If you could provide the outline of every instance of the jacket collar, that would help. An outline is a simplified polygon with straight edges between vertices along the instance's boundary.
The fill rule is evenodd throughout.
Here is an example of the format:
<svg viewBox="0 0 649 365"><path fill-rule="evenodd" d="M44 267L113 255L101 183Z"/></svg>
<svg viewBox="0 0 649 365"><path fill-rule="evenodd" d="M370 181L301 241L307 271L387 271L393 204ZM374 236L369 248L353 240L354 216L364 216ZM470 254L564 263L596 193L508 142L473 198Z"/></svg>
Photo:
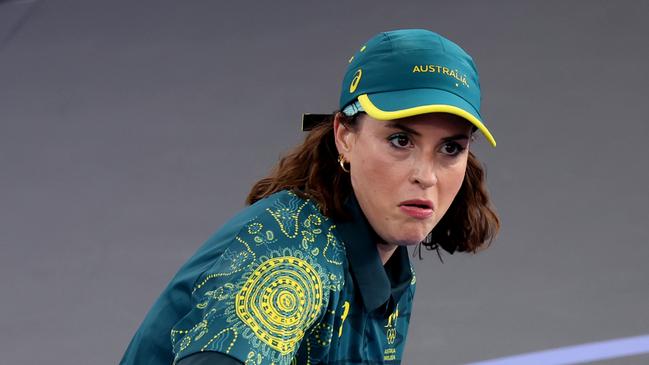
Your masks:
<svg viewBox="0 0 649 365"><path fill-rule="evenodd" d="M362 211L354 194L352 192L345 202L345 206L353 218L349 220L340 220L336 222L336 229L345 245L351 272L359 289L365 309L369 312L373 311L382 306L386 309L398 302L401 296L411 283L412 274L407 248L399 245L384 267L381 262L376 245L379 240L378 236L369 223Z"/></svg>

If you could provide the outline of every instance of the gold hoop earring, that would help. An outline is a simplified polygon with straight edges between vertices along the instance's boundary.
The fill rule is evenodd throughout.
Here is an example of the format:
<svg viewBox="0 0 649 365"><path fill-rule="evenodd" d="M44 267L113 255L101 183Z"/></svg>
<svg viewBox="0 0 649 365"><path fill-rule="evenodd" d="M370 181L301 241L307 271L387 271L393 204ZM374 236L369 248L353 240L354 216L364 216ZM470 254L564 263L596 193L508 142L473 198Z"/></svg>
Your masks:
<svg viewBox="0 0 649 365"><path fill-rule="evenodd" d="M345 164L345 162L343 154L339 154L338 159L338 161L343 171L348 173L350 172L349 169L346 168L344 164Z"/></svg>

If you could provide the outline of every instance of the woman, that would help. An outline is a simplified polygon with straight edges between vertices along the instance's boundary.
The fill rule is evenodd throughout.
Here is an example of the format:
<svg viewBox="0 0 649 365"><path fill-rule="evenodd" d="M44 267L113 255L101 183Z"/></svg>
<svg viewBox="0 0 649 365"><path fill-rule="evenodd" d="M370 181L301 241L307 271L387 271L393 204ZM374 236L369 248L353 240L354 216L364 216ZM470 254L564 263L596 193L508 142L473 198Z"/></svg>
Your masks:
<svg viewBox="0 0 649 365"><path fill-rule="evenodd" d="M121 364L334 364L400 363L405 343L416 282L406 247L421 244L428 248L475 253L490 243L500 227L498 218L490 206L482 168L469 149L475 131L480 130L494 147L495 141L480 119L480 85L473 60L457 45L435 33L421 29L403 29L377 34L361 47L349 61L340 98L340 109L328 116L308 114L303 117L303 129L310 131L302 144L281 160L269 177L256 182L247 199L248 206L225 224L184 264L150 310L127 349Z"/></svg>

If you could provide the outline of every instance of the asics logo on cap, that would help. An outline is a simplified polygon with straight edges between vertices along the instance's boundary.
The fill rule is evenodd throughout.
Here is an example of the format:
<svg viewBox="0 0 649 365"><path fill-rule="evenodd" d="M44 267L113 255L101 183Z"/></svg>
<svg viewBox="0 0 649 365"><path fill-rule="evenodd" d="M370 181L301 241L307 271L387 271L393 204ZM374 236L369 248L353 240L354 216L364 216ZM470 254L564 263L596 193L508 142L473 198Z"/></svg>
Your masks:
<svg viewBox="0 0 649 365"><path fill-rule="evenodd" d="M355 89L356 90L362 76L362 69L358 69L355 73L353 78L350 84L349 91L350 93L354 93Z"/></svg>

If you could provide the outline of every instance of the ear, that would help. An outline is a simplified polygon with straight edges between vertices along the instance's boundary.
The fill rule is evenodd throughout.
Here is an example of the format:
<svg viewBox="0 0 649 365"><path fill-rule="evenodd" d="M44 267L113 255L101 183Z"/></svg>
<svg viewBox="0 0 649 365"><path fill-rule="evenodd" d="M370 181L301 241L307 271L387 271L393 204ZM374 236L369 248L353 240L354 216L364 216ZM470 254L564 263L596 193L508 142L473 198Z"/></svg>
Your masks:
<svg viewBox="0 0 649 365"><path fill-rule="evenodd" d="M352 150L353 144L354 131L353 131L342 123L342 113L339 112L335 114L333 123L333 127L335 142L338 152L344 154L348 153Z"/></svg>

